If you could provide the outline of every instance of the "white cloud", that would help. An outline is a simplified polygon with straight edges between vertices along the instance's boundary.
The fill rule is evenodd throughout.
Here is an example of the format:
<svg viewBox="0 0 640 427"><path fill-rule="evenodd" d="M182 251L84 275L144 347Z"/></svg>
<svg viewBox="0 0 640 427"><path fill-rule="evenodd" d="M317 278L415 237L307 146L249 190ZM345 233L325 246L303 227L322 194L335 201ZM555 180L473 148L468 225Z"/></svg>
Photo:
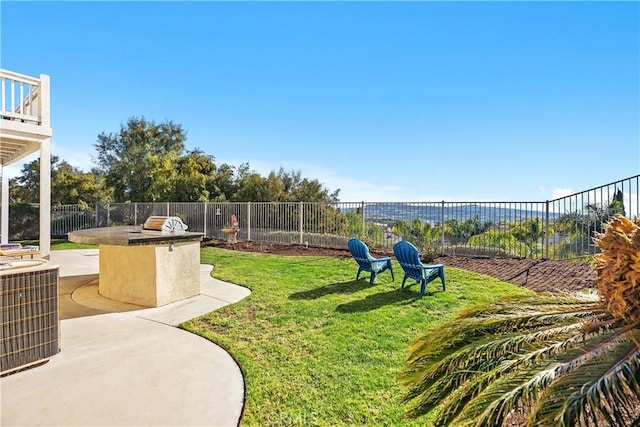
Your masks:
<svg viewBox="0 0 640 427"><path fill-rule="evenodd" d="M364 181L342 176L335 171L321 166L303 162L279 162L249 161L250 168L255 171L264 176L268 175L271 171L278 171L281 167L286 171L300 171L303 178L316 179L331 191L340 189L339 197L341 201L350 202L369 201L407 201L396 198L392 200L389 197L400 192L400 189L392 186L378 186L370 182ZM231 159L217 159L218 163L225 163L236 166L247 161Z"/></svg>
<svg viewBox="0 0 640 427"><path fill-rule="evenodd" d="M571 195L575 193L574 191L570 189L556 188L552 190L552 199L556 199L564 197Z"/></svg>
<svg viewBox="0 0 640 427"><path fill-rule="evenodd" d="M59 145L54 142L51 149L52 153L68 163L72 166L77 168L85 172L89 172L93 166L92 155L88 152L79 151L75 149Z"/></svg>
<svg viewBox="0 0 640 427"><path fill-rule="evenodd" d="M345 176L334 170L326 167L304 162L276 162L250 161L250 169L264 176L268 175L272 171L277 171L282 167L287 172L293 170L301 172L303 178L316 179L331 191L340 189L339 198L341 202L439 202L443 200L448 201L483 201L476 195L459 194L453 195L427 193L414 185L401 186L394 184L381 184L374 181L367 181ZM247 160L227 159L216 158L216 164L226 163L236 167ZM491 201L496 198L490 197Z"/></svg>

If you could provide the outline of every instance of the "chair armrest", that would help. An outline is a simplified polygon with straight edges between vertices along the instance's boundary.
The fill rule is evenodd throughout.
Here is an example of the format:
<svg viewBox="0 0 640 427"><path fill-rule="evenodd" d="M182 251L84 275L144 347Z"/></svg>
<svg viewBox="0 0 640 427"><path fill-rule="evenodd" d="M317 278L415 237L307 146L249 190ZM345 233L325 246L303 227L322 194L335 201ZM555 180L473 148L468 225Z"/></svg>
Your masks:
<svg viewBox="0 0 640 427"><path fill-rule="evenodd" d="M423 265L424 268L437 268L444 267L444 265L442 264L434 264L432 265Z"/></svg>

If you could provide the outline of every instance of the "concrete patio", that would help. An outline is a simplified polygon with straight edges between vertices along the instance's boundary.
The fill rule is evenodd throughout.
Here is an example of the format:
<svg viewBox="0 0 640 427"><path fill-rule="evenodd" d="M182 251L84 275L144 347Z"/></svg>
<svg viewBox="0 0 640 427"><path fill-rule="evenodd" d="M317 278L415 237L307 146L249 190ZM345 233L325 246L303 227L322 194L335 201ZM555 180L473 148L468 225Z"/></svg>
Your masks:
<svg viewBox="0 0 640 427"><path fill-rule="evenodd" d="M201 265L201 295L156 308L145 308L109 300L98 295L98 250L80 250L52 251L50 261L60 266L61 352L43 365L0 378L1 426L238 426L244 402L244 381L239 367L228 353L211 342L175 327L180 323L238 301L251 294L248 289L210 278L211 266Z"/></svg>

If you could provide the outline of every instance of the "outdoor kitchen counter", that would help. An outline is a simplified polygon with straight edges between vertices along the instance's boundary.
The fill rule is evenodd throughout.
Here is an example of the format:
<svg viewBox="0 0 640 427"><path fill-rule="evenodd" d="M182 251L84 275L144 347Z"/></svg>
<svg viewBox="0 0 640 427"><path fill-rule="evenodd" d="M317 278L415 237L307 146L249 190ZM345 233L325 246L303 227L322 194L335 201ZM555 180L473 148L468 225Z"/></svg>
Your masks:
<svg viewBox="0 0 640 427"><path fill-rule="evenodd" d="M159 244L189 241L201 241L203 237L203 233L188 232L181 232L177 233L171 232L152 230L143 230L141 226L114 226L116 227L98 228L72 231L68 235L68 240L75 243L98 244L119 245L126 246Z"/></svg>
<svg viewBox="0 0 640 427"><path fill-rule="evenodd" d="M98 292L104 297L126 303L149 307L157 307L195 296L200 294L200 242L203 237L203 233L162 231L156 230L144 230L139 226L120 226L114 227L73 231L68 234L69 242L99 244L99 277Z"/></svg>

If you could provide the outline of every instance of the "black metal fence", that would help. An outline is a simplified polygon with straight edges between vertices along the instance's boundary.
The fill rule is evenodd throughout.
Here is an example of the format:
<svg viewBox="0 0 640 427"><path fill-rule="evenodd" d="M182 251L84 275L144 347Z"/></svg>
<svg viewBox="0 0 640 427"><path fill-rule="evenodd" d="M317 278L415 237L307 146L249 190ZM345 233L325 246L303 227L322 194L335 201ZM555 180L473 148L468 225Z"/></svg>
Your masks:
<svg viewBox="0 0 640 427"><path fill-rule="evenodd" d="M423 250L449 255L498 256L561 259L578 258L594 254L593 238L611 216L621 213L631 218L637 217L639 211L639 175L549 201L509 202L422 202L418 203L384 202L343 202L332 204L303 202L147 203L119 203L57 206L52 209L52 237L64 237L70 230L121 225L141 225L150 215L179 216L189 227L189 231L202 232L206 238L223 240L227 238L221 230L230 225L231 215L235 214L239 222L238 240L246 240L325 247L345 247L349 238L357 236L373 248L389 249L399 240L408 240Z"/></svg>

